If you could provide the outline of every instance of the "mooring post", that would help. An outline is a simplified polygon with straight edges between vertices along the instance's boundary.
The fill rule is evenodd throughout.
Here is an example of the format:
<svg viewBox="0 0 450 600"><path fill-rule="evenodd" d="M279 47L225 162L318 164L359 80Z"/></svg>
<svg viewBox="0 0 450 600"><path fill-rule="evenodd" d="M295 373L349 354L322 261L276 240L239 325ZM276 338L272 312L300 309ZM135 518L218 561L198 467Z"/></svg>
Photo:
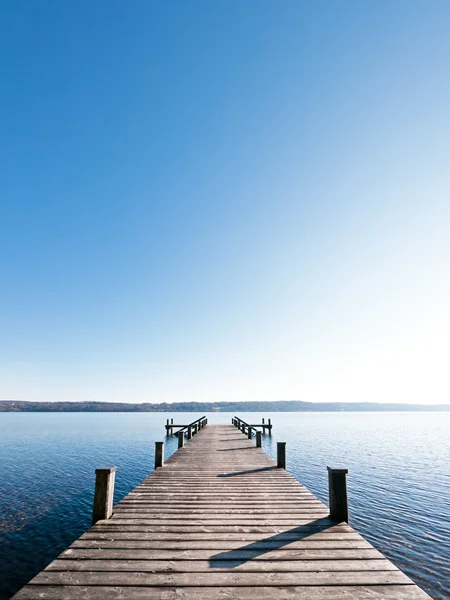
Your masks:
<svg viewBox="0 0 450 600"><path fill-rule="evenodd" d="M169 429L170 431L169 423L169 419L167 419L166 422L166 435L169 436Z"/></svg>
<svg viewBox="0 0 450 600"><path fill-rule="evenodd" d="M110 518L112 514L114 492L114 488L116 467L109 467L105 468L99 468L95 470L96 476L94 498L92 520L92 524L95 524L97 521Z"/></svg>
<svg viewBox="0 0 450 600"><path fill-rule="evenodd" d="M348 505L347 482L346 477L349 469L340 469L327 467L328 472L329 494L330 515L330 519L339 522L348 522Z"/></svg>
<svg viewBox="0 0 450 600"><path fill-rule="evenodd" d="M248 439L252 439L252 429L249 425L248 427L248 433L247 431L248 436Z"/></svg>
<svg viewBox="0 0 450 600"><path fill-rule="evenodd" d="M286 469L286 442L277 442L277 467L279 468Z"/></svg>
<svg viewBox="0 0 450 600"><path fill-rule="evenodd" d="M179 449L183 447L184 445L184 432L182 432L178 434L178 447Z"/></svg>
<svg viewBox="0 0 450 600"><path fill-rule="evenodd" d="M262 423L264 426L265 420L265 418L262 418Z"/></svg>
<svg viewBox="0 0 450 600"><path fill-rule="evenodd" d="M271 423L271 419L268 419L269 431L269 435L271 435L272 426Z"/></svg>
<svg viewBox="0 0 450 600"><path fill-rule="evenodd" d="M155 442L155 469L163 466L164 462L164 442Z"/></svg>
<svg viewBox="0 0 450 600"><path fill-rule="evenodd" d="M188 440L192 439L192 428L189 424L188 429L188 435L187 433Z"/></svg>
<svg viewBox="0 0 450 600"><path fill-rule="evenodd" d="M173 424L173 418L171 418L171 424Z"/></svg>
<svg viewBox="0 0 450 600"><path fill-rule="evenodd" d="M261 448L262 446L262 433L261 431L257 431L256 434L256 446L257 448Z"/></svg>

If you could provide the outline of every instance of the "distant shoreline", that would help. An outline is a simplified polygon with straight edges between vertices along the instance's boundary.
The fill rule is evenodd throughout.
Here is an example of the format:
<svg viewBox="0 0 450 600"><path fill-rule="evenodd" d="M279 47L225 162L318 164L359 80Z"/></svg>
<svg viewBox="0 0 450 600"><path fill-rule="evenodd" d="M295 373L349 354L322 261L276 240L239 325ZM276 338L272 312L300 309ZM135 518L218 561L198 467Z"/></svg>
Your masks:
<svg viewBox="0 0 450 600"><path fill-rule="evenodd" d="M242 402L228 402L206 403L188 402L166 403L128 403L106 402L42 402L5 400L0 402L0 412L264 412L404 412L441 412L450 411L450 404L443 404L427 405L423 404L379 403L365 403L337 402L319 403L296 401Z"/></svg>

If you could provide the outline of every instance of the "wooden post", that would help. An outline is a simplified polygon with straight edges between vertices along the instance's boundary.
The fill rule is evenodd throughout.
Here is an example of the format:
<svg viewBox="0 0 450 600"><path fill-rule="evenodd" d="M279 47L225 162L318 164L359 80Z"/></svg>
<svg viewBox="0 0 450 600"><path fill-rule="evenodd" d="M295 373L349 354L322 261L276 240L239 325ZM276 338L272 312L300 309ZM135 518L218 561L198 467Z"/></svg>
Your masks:
<svg viewBox="0 0 450 600"><path fill-rule="evenodd" d="M269 431L269 435L271 435L271 431L272 427L271 423L271 419L268 419Z"/></svg>
<svg viewBox="0 0 450 600"><path fill-rule="evenodd" d="M262 446L262 433L261 431L257 431L256 434L256 446L257 448L261 448Z"/></svg>
<svg viewBox="0 0 450 600"><path fill-rule="evenodd" d="M248 429L248 433L247 431L248 437L248 439L252 439L252 429L249 425Z"/></svg>
<svg viewBox="0 0 450 600"><path fill-rule="evenodd" d="M96 476L94 498L92 520L92 524L94 524L98 521L104 519L109 519L112 513L116 466L107 468L99 468L95 470Z"/></svg>
<svg viewBox="0 0 450 600"><path fill-rule="evenodd" d="M262 423L264 426L265 420L265 418L262 418Z"/></svg>
<svg viewBox="0 0 450 600"><path fill-rule="evenodd" d="M345 469L339 469L327 467L328 472L329 492L330 515L330 519L339 522L348 522L348 501L346 476L349 470Z"/></svg>
<svg viewBox="0 0 450 600"><path fill-rule="evenodd" d="M171 424L173 424L173 418L171 418Z"/></svg>
<svg viewBox="0 0 450 600"><path fill-rule="evenodd" d="M155 442L155 469L163 466L164 462L164 442Z"/></svg>
<svg viewBox="0 0 450 600"><path fill-rule="evenodd" d="M178 448L182 448L184 445L184 432L182 432L178 434Z"/></svg>
<svg viewBox="0 0 450 600"><path fill-rule="evenodd" d="M241 430L244 434L245 432L245 425L242 421L241 423Z"/></svg>
<svg viewBox="0 0 450 600"><path fill-rule="evenodd" d="M188 440L192 439L192 427L190 426L188 426L188 436L187 434Z"/></svg>
<svg viewBox="0 0 450 600"><path fill-rule="evenodd" d="M286 442L277 442L277 467L279 468L286 469Z"/></svg>

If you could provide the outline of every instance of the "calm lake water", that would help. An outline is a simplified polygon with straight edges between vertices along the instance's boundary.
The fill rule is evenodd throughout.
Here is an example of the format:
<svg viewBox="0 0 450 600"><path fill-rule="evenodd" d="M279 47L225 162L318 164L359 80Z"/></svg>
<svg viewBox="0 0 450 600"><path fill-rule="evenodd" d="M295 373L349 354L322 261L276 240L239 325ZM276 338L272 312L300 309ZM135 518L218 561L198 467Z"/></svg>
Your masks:
<svg viewBox="0 0 450 600"><path fill-rule="evenodd" d="M260 422L262 416L271 418L274 426L272 437L263 436L263 447L271 455L276 455L276 441L287 441L287 469L327 504L327 465L349 468L348 482L352 525L436 600L450 598L450 413L238 413L247 422ZM95 468L101 466L117 466L115 501L119 500L153 470L154 442L164 440L166 418L175 417L178 422L190 422L202 415L193 413L0 413L0 598L8 598L90 526ZM231 413L207 414L210 423L231 423ZM176 450L176 438L167 438L166 457Z"/></svg>

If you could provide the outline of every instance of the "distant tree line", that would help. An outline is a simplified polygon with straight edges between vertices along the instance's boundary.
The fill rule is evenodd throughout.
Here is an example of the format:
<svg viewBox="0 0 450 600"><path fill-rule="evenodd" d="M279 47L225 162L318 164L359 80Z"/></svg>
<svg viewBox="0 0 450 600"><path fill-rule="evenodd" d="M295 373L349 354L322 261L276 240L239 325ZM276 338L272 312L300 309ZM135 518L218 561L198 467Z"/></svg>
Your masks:
<svg viewBox="0 0 450 600"><path fill-rule="evenodd" d="M0 402L0 412L306 412L320 411L333 412L375 411L379 412L392 411L450 411L450 405L429 405L393 403L389 404L375 403L353 403L337 402L317 403L297 401L241 402L207 402L145 403L136 404L113 402L49 402L15 401L6 400Z"/></svg>

